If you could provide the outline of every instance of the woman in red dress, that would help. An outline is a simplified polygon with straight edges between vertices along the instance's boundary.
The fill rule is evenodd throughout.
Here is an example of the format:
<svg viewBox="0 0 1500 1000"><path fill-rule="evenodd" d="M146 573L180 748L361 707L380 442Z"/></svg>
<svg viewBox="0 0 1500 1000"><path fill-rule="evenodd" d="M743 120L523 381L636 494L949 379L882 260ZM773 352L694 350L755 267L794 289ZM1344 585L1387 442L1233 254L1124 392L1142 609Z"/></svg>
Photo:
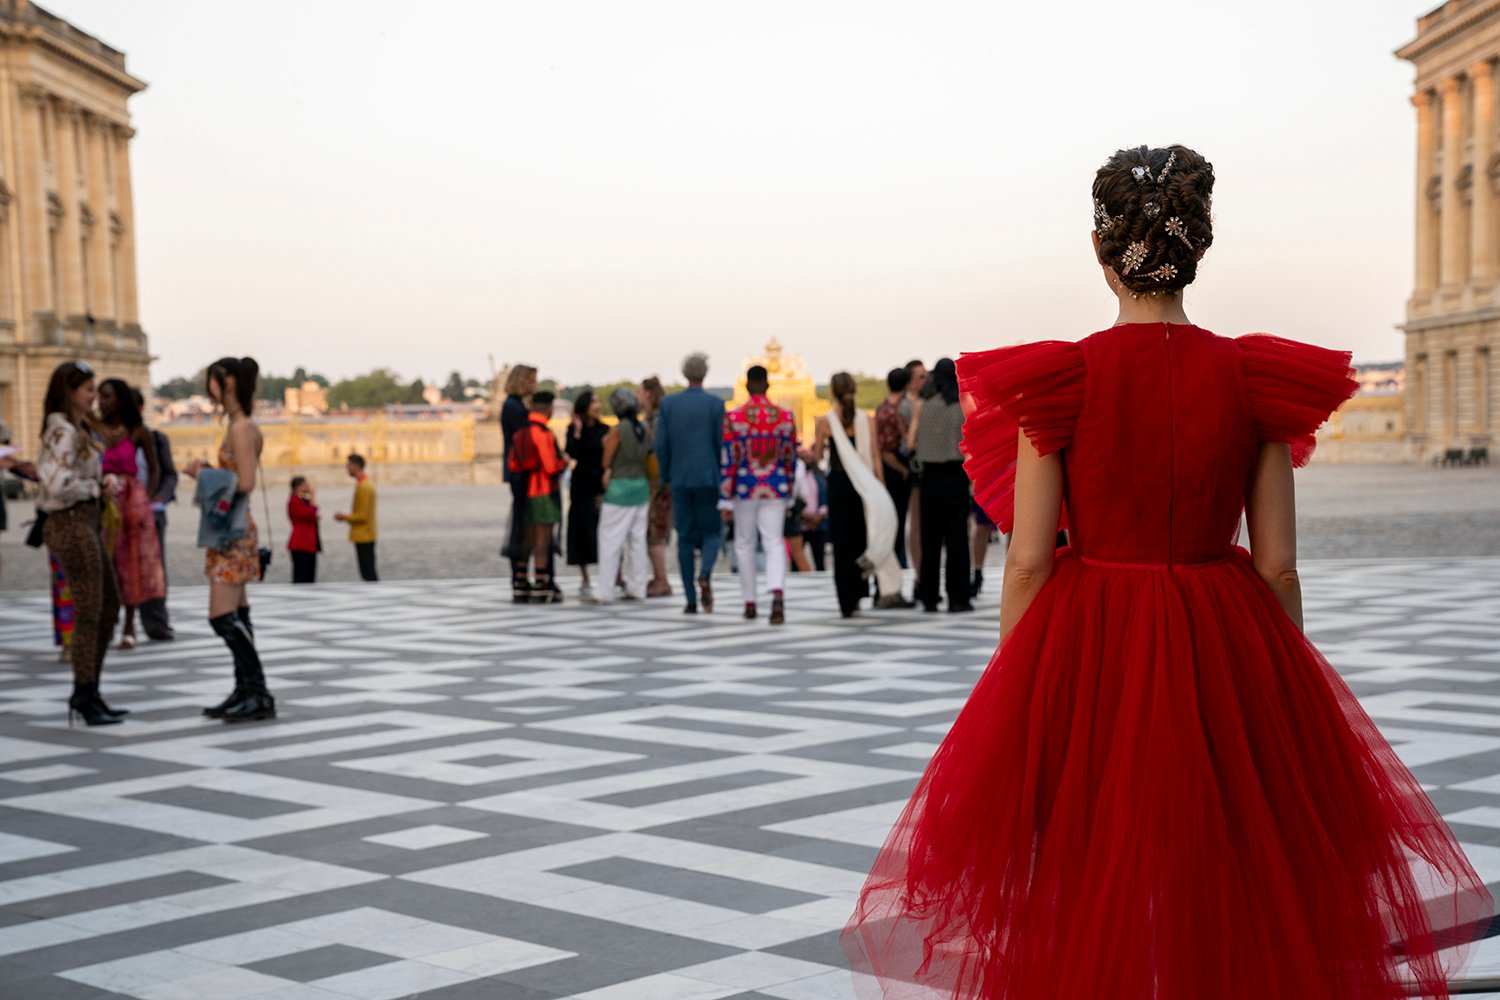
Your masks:
<svg viewBox="0 0 1500 1000"><path fill-rule="evenodd" d="M1226 339L1189 323L1180 297L1211 241L1212 166L1188 148L1120 150L1094 180L1096 257L1121 306L1116 324L1078 342L1050 341L964 355L958 369L968 411L964 448L977 499L1012 538L1003 583L1000 645L879 855L842 941L868 997L1044 1000L1366 1000L1441 996L1492 916L1493 902L1445 823L1336 673L1304 636L1296 569L1292 469L1310 459L1316 427L1355 390L1347 354L1261 334ZM1241 511L1248 517L1250 552L1236 545ZM1072 548L1053 550L1059 522L1067 524Z"/></svg>

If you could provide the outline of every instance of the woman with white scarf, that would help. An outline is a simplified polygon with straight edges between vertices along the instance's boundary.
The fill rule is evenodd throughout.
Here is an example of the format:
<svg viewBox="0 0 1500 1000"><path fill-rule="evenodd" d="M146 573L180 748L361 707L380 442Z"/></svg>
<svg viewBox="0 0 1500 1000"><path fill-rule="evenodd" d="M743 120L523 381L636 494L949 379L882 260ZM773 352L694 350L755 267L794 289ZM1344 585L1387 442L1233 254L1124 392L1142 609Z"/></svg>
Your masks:
<svg viewBox="0 0 1500 1000"><path fill-rule="evenodd" d="M901 597L901 569L894 551L897 512L883 483L881 463L876 450L873 422L869 414L855 407L856 381L848 372L834 374L830 384L834 408L817 422L816 454L823 456L832 441L828 479L830 532L833 545L834 579L842 616L855 616L861 599L869 594L865 574L873 572L876 582L878 607L912 606Z"/></svg>

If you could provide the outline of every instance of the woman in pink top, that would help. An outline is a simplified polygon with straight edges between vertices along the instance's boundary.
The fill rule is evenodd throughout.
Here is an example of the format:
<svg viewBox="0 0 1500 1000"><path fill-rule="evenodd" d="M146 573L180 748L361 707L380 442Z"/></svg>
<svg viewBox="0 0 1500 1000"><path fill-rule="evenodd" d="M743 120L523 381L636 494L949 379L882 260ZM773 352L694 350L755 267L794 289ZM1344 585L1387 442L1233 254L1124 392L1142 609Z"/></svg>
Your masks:
<svg viewBox="0 0 1500 1000"><path fill-rule="evenodd" d="M120 649L135 647L134 621L136 609L147 601L165 597L165 575L151 504L159 475L155 446L129 386L120 379L107 379L99 385L98 402L106 448L102 458L104 476L116 476L120 488L113 499L119 518L112 545L106 544L112 555L121 603L125 610L125 622L121 634ZM144 464L137 458L143 453Z"/></svg>

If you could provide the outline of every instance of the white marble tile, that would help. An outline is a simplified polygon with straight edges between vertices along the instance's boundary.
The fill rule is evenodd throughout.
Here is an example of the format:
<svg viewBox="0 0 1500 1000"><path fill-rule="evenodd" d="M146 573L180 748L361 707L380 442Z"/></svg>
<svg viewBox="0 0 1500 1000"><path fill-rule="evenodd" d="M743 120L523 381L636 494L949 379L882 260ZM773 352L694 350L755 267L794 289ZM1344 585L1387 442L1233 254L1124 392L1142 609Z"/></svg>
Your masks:
<svg viewBox="0 0 1500 1000"><path fill-rule="evenodd" d="M481 839L488 835L480 832L439 825L427 825L361 838L368 842L410 850L421 850L476 839Z"/></svg>
<svg viewBox="0 0 1500 1000"><path fill-rule="evenodd" d="M20 861L68 853L76 850L74 846L33 838L0 832L0 865L8 864Z"/></svg>
<svg viewBox="0 0 1500 1000"><path fill-rule="evenodd" d="M37 784L85 776L98 773L96 769L66 764L55 764L0 772L0 779L29 784Z"/></svg>
<svg viewBox="0 0 1500 1000"><path fill-rule="evenodd" d="M472 977L465 973L413 961L403 960L316 980L309 984L358 1000L396 1000L470 981Z"/></svg>

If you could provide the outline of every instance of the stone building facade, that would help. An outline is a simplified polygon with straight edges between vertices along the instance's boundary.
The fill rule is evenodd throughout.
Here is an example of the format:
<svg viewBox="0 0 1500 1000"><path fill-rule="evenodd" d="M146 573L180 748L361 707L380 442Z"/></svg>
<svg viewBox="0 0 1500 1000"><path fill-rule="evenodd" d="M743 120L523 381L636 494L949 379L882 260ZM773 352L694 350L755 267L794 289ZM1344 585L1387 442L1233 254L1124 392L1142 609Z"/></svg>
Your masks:
<svg viewBox="0 0 1500 1000"><path fill-rule="evenodd" d="M57 363L70 359L86 359L102 377L118 377L147 388L150 356L137 302L135 227L129 152L132 135L127 101L146 85L126 71L124 54L26 0L0 0L0 414L12 427L17 444L27 452L37 436L47 380Z"/></svg>
<svg viewBox="0 0 1500 1000"><path fill-rule="evenodd" d="M1414 105L1417 113L1415 280L1406 320L1406 432L1412 458L1422 462L1451 449L1490 446L1500 403L1494 372L1495 349L1500 342L1500 110L1497 106L1497 63L1500 59L1500 0L1450 0L1418 19L1417 37L1396 53L1416 66Z"/></svg>

